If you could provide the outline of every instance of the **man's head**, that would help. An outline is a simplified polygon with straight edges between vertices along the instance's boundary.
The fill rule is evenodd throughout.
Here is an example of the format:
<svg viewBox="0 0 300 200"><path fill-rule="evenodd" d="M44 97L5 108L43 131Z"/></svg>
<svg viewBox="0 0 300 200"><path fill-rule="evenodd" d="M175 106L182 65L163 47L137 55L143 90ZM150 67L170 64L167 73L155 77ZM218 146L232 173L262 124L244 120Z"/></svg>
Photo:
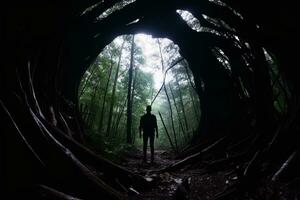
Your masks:
<svg viewBox="0 0 300 200"><path fill-rule="evenodd" d="M148 105L146 108L147 113L150 113L151 111L151 105Z"/></svg>

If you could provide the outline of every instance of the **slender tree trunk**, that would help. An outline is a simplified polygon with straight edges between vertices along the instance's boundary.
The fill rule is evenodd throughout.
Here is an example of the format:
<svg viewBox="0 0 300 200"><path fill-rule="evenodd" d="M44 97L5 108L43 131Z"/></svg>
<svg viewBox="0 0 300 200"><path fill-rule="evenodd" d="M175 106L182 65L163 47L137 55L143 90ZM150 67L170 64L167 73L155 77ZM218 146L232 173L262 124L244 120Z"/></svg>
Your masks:
<svg viewBox="0 0 300 200"><path fill-rule="evenodd" d="M168 138L171 148L176 152L177 150L174 146L172 142L171 138L168 132L168 129L167 129L161 114L159 111L159 115L163 125Z"/></svg>
<svg viewBox="0 0 300 200"><path fill-rule="evenodd" d="M182 130L182 134L186 142L187 140L186 133L185 133L182 122L180 116L179 110L177 105L174 93L172 88L170 84L167 85L169 85L169 89L170 89L173 101L173 103L175 107L177 114L178 121L181 129Z"/></svg>
<svg viewBox="0 0 300 200"><path fill-rule="evenodd" d="M197 105L196 107L195 92L191 87L189 90L189 91L192 102L193 107L195 116L199 123L200 115L200 109ZM199 103L199 101L196 102ZM199 97L198 98L199 100Z"/></svg>
<svg viewBox="0 0 300 200"><path fill-rule="evenodd" d="M138 68L135 68L133 73L134 79L133 77L132 89L131 96L132 104L134 99L134 94L136 86L137 79L138 73Z"/></svg>
<svg viewBox="0 0 300 200"><path fill-rule="evenodd" d="M119 113L115 123L114 130L115 134L115 136L118 131L119 125L125 109L126 103L127 105L127 100L125 100L123 105Z"/></svg>
<svg viewBox="0 0 300 200"><path fill-rule="evenodd" d="M186 74L190 84L191 88L189 90L190 96L191 98L194 111L195 118L196 118L199 124L200 120L200 107L197 107L195 102L195 94L196 92L194 91L192 91L196 89L194 84L191 78L191 76L189 72L188 66L186 62L184 62L184 66L186 71ZM199 100L199 96L196 97ZM197 102L199 103L199 101Z"/></svg>
<svg viewBox="0 0 300 200"><path fill-rule="evenodd" d="M167 90L166 86L164 84L164 89L167 99L170 111L170 118L173 132L175 144L176 149L178 152L178 146L176 133L175 128L174 122L173 113L170 100Z"/></svg>
<svg viewBox="0 0 300 200"><path fill-rule="evenodd" d="M119 118L121 118L120 114L121 115L123 115L124 110L127 104L127 102L126 95L128 94L124 94L120 99L118 103L118 108L116 109L116 113L114 119L113 117L112 126L112 132L113 136L114 136L118 135L116 134L117 132L116 127L117 127L119 122ZM124 100L125 98L125 102Z"/></svg>
<svg viewBox="0 0 300 200"><path fill-rule="evenodd" d="M183 64L185 68L187 77L188 77L189 82L192 88L193 87L196 91L196 87L192 80L189 70L188 65L188 63L184 60Z"/></svg>
<svg viewBox="0 0 300 200"><path fill-rule="evenodd" d="M98 131L101 132L102 132L102 128L103 124L104 115L106 100L108 90L110 79L112 73L113 65L113 60L111 55L111 64L108 74L109 72L104 92L104 96L103 98L101 110L99 124Z"/></svg>
<svg viewBox="0 0 300 200"><path fill-rule="evenodd" d="M174 123L173 114L172 108L169 96L167 90L165 83L164 86L164 91L166 95L170 111L170 115L172 128L174 137L176 151L178 151L177 139L176 134ZM162 68L162 72L164 72L164 61L162 53L161 45L159 39L157 39L157 41L160 53L161 64Z"/></svg>
<svg viewBox="0 0 300 200"><path fill-rule="evenodd" d="M88 82L89 82L90 78L93 76L96 71L98 67L98 65L97 65L93 67L91 73L90 71L90 75L87 75L89 76L85 79L80 91L78 97L79 100L82 95L83 95Z"/></svg>
<svg viewBox="0 0 300 200"><path fill-rule="evenodd" d="M86 122L89 127L92 123L94 119L95 115L94 107L95 105L95 101L98 89L99 84L97 82L95 86L94 85L94 90L90 100L89 108L88 117Z"/></svg>
<svg viewBox="0 0 300 200"><path fill-rule="evenodd" d="M131 97L132 81L133 72L134 60L134 35L132 36L131 49L130 63L129 74L128 84L127 101L127 138L126 140L128 144L132 144L132 137L131 133L132 121L132 101Z"/></svg>
<svg viewBox="0 0 300 200"><path fill-rule="evenodd" d="M114 78L113 88L112 92L112 96L111 98L109 111L108 118L107 128L106 135L109 136L110 134L112 121L113 115L113 110L115 102L115 95L117 83L119 72L120 66L122 55L123 47L124 49L125 40L123 40L120 51L120 56L119 54L118 62L115 75Z"/></svg>
<svg viewBox="0 0 300 200"><path fill-rule="evenodd" d="M162 70L163 73L165 70L164 65L164 61L162 52L160 40L158 39L157 38L157 42L159 49L161 62Z"/></svg>
<svg viewBox="0 0 300 200"><path fill-rule="evenodd" d="M134 75L132 87L131 98L131 105L134 105L134 96L136 85L138 73L138 69L136 66L134 70ZM133 135L132 140L132 142L134 145L136 134L135 130L134 132L131 126L132 137ZM133 109L134 109L132 106L132 112L133 114Z"/></svg>
<svg viewBox="0 0 300 200"><path fill-rule="evenodd" d="M121 109L122 104L121 106L119 101L118 104L115 110L116 113L115 114L113 118L111 123L112 123L111 129L111 133L110 135L114 137L116 134L115 129L116 123L118 116L121 111L122 107Z"/></svg>
<svg viewBox="0 0 300 200"><path fill-rule="evenodd" d="M177 88L178 88L179 95L181 108L182 108L183 115L186 128L186 130L189 130L188 122L187 121L185 109L183 101L182 93L179 83L178 76L179 75L175 74Z"/></svg>

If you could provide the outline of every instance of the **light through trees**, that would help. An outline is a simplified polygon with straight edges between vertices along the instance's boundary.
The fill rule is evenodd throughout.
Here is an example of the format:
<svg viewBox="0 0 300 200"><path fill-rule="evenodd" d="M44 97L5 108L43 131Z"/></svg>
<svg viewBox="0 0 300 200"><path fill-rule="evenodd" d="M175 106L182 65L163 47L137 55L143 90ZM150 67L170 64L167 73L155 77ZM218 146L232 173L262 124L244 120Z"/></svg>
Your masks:
<svg viewBox="0 0 300 200"><path fill-rule="evenodd" d="M79 89L78 94L81 115L83 120L86 125L87 140L90 146L101 153L114 155L127 146L135 146L140 147L142 141L138 135L138 129L140 118L145 112L146 105L152 104L153 113L157 116L160 137L156 142L156 148L167 149L171 148L175 151L182 149L191 139L198 127L201 113L199 98L195 90L193 76L186 61L180 56L178 46L168 39L164 39L152 38L150 35L139 34L135 35L126 35L117 37L111 44L107 45L83 76Z"/></svg>

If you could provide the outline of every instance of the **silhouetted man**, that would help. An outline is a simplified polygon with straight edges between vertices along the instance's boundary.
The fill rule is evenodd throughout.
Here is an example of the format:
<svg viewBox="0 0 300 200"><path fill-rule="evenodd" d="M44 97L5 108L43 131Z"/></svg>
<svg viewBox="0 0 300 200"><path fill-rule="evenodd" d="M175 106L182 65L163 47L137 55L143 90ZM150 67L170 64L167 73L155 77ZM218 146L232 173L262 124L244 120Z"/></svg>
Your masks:
<svg viewBox="0 0 300 200"><path fill-rule="evenodd" d="M142 131L143 133L143 148L144 160L146 163L147 157L147 148L148 138L150 138L151 157L151 161L153 164L154 158L154 142L155 130L156 132L156 136L158 139L158 132L156 116L152 114L151 113L151 107L149 104L146 109L147 113L142 116L140 120L140 124L139 128L140 138L142 137Z"/></svg>

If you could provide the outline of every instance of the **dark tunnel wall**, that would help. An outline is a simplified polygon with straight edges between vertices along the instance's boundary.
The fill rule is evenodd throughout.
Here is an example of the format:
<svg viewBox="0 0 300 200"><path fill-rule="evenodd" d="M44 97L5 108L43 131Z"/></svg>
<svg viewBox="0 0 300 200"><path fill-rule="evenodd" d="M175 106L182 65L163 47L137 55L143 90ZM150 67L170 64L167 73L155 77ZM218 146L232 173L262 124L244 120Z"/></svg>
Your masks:
<svg viewBox="0 0 300 200"><path fill-rule="evenodd" d="M119 11L115 12L100 22L95 22L95 18L119 0L104 1L82 16L82 11L98 2L93 0L38 2L32 0L27 2L9 1L1 13L1 25L0 29L2 49L0 75L1 104L0 115L2 123L1 130L1 176L6 177L10 184L6 184L10 190L23 186L43 171L40 167L33 167L37 161L25 145L7 112L9 111L23 133L39 149L43 150L43 146L34 140L38 130L33 128L30 116L27 112L24 94L28 94L27 99L33 106L34 111L42 110L47 120L51 121L53 114L49 108L53 107L56 113L65 113L71 128L74 133L80 132L80 128L76 120L76 93L82 75L103 48L119 35L125 34L145 32L156 37L167 37L180 46L182 56L186 58L194 75L199 95L201 99L202 113L201 131L208 135L213 134L236 132L248 125L247 117L243 122L244 104L240 102L237 90L234 86L236 82L227 73L211 53L212 47L219 47L231 53L231 58L238 58L246 49L239 49L234 46L235 42L232 38L228 38L206 32L194 32L176 13L176 9L188 10L198 18L203 25L212 26L200 16L204 14L217 18L222 18L236 30L235 34L253 46L251 53L256 55L253 65L262 67L252 73L249 83L253 96L251 103L258 124L264 126L264 130L268 130L273 121L272 114L272 97L268 87L262 87L257 83L268 82L269 77L265 70L266 66L262 58L261 47L265 47L277 56L282 72L289 82L292 93L295 98L295 105L299 100L299 81L294 63L297 63L297 53L293 48L299 39L296 30L296 13L292 4L269 1L224 1L233 8L237 9L243 15L242 19L230 9L208 1L193 0L189 1L181 0L138 0ZM243 77L249 77L249 71L240 72L238 68L233 68L234 73L239 74ZM27 173L22 173L19 169L21 163ZM30 77L31 77L36 94L32 92ZM136 19L140 19L139 23L127 25ZM236 59L236 66L242 65L242 61ZM222 32L227 30L222 28L213 27Z"/></svg>
<svg viewBox="0 0 300 200"><path fill-rule="evenodd" d="M217 14L210 10L215 8L215 4L209 5L205 2L190 2L174 1L170 2L138 1L123 11L117 12L101 22L93 24L93 14L79 17L81 12L94 2L87 3L58 4L54 2L47 5L40 5L35 2L23 4L8 4L8 8L4 13L1 22L2 26L1 37L6 51L2 52L3 62L1 82L1 86L5 91L18 86L14 79L17 68L24 69L29 60L33 68L32 72L36 81L57 90L64 89L59 92L65 94L74 100L77 85L83 73L105 45L117 36L126 33L146 32L158 37L168 37L181 47L183 56L187 58L191 64L194 74L198 77L205 65L210 66L206 53L211 46L230 45L213 35L207 35L193 32L174 11L178 9L190 9L196 16L203 13ZM279 34L269 30L270 24L276 24L276 19L289 13L289 6L276 15L276 11L270 16L266 9L269 22L265 22L266 18L258 18L264 14L259 12L252 16L252 12L244 12L250 25L256 19L264 31L262 35L267 41L260 41L256 35L252 36L252 40L258 39L258 42L274 51L284 62L291 63L294 56L287 57L287 45L291 44L287 35L295 35L294 29L295 23L291 23L295 18L286 21L285 27L279 41ZM143 20L131 26L126 26L126 24L138 18ZM111 1L99 8L98 14L115 1ZM271 19L272 15L276 16L274 23ZM206 76L206 72L202 72L201 78ZM237 4L242 11L244 6ZM152 10L156 10L155 16L152 15ZM252 3L250 8L254 8L256 4ZM207 7L199 8L202 4ZM264 10L258 6L260 12ZM299 84L293 84L295 88ZM279 22L284 23L282 18ZM294 76L293 72L288 75ZM291 78L295 83L298 81ZM93 37L99 34L99 37Z"/></svg>

